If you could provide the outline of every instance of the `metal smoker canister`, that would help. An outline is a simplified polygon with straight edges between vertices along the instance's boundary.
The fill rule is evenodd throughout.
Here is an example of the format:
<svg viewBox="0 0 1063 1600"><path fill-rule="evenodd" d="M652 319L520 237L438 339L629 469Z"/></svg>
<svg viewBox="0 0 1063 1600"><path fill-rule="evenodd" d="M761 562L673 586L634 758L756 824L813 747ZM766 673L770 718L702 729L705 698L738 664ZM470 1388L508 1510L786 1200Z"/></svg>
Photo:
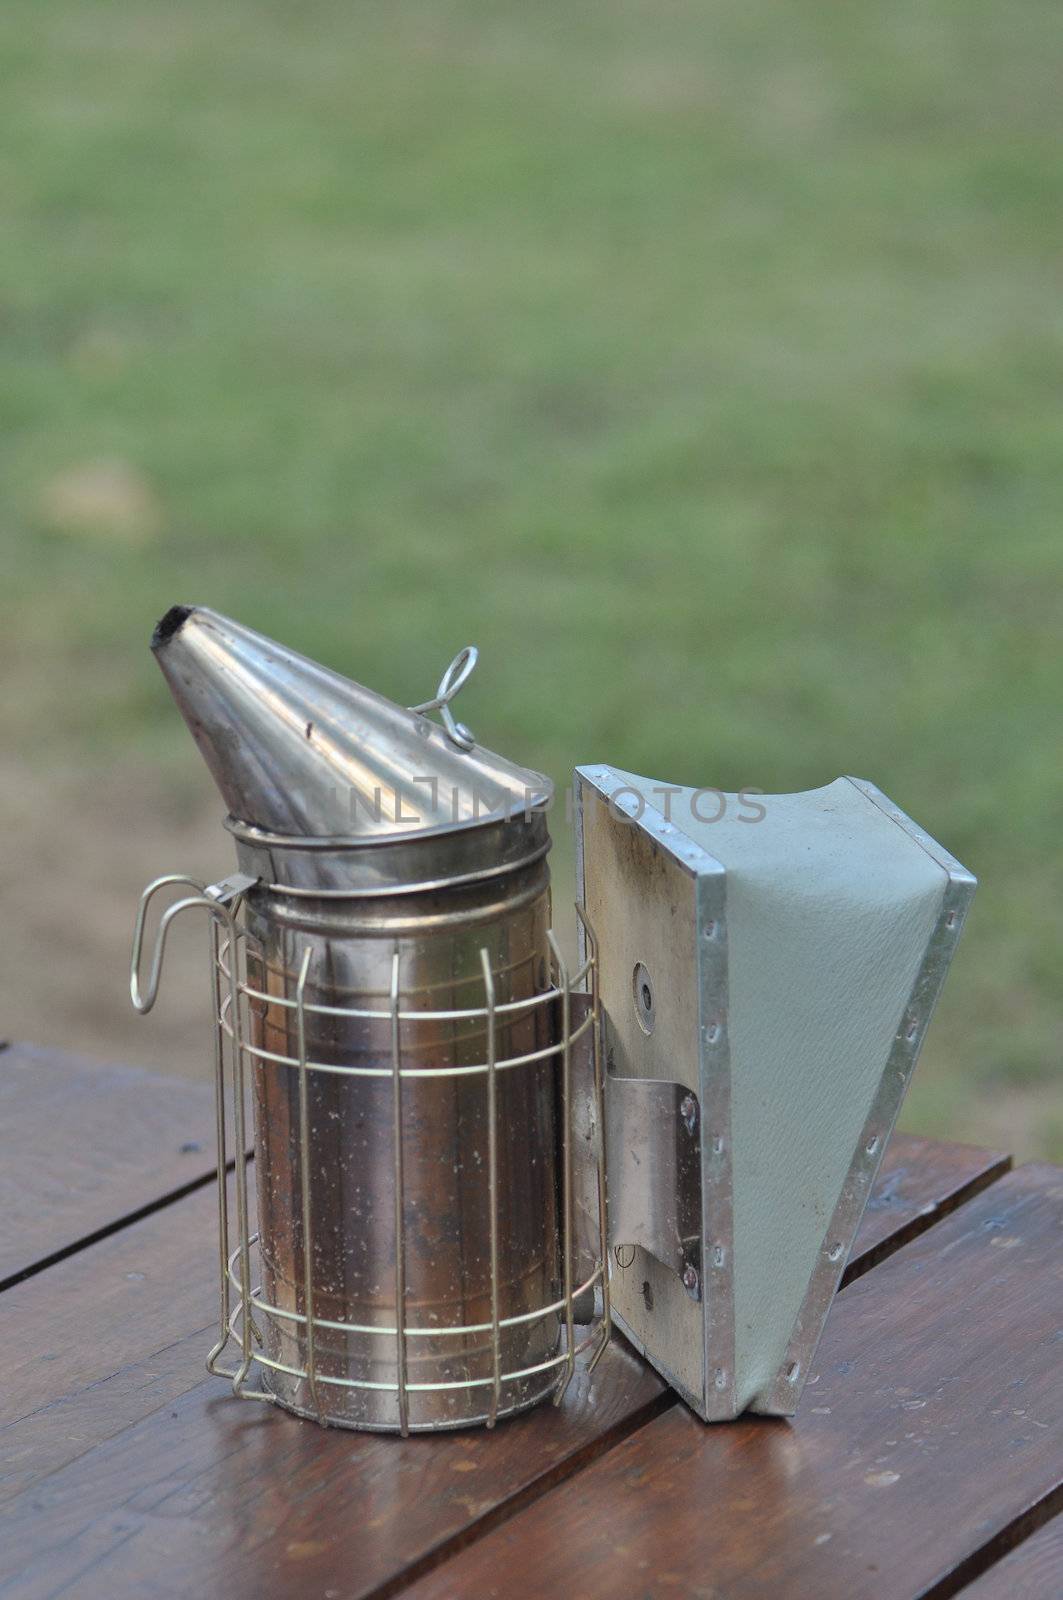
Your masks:
<svg viewBox="0 0 1063 1600"><path fill-rule="evenodd" d="M556 1141L556 1005L519 1005L550 990L547 780L479 749L442 703L445 729L368 691L208 610L180 607L166 614L152 641L157 658L227 803L241 870L256 882L244 896L247 1059L253 1109L261 1291L255 1310L256 1356L276 1401L291 1410L354 1428L432 1430L481 1422L533 1405L557 1386L561 1324ZM308 1290L312 1301L313 1368L306 1317ZM311 1260L306 1262L304 1222L311 1223ZM514 1066L489 1073L488 1057Z"/></svg>

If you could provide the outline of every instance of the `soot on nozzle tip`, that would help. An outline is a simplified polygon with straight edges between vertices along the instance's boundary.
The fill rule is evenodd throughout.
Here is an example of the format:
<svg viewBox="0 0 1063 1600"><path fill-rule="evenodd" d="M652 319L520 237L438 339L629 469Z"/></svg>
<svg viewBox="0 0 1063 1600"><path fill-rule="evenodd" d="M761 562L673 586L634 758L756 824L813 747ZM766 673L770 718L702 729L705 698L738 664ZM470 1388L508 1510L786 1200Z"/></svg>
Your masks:
<svg viewBox="0 0 1063 1600"><path fill-rule="evenodd" d="M151 640L151 650L156 650L178 632L195 608L187 605L175 605L170 608L155 626Z"/></svg>

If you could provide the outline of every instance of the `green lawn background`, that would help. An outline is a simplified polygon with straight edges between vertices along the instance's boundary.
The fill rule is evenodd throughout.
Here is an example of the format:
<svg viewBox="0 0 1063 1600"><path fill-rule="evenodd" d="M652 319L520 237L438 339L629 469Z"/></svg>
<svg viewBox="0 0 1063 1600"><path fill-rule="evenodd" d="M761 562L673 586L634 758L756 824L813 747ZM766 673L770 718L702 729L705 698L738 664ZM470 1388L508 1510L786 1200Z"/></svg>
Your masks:
<svg viewBox="0 0 1063 1600"><path fill-rule="evenodd" d="M565 779L574 762L603 759L671 782L794 791L850 771L873 779L981 876L982 887L905 1116L909 1126L976 1137L1013 1127L1021 1153L1063 1155L1059 1037L1063 933L1059 730L1063 484L1063 11L1056 0L804 0L619 0L586 9L555 3L276 4L276 0L8 0L0 13L0 533L4 547L4 744L31 772L145 763L181 775L197 760L144 646L153 620L174 600L211 603L405 702L425 698L456 648L476 640L482 664L460 707L483 741ZM569 893L571 841L559 838L556 896Z"/></svg>

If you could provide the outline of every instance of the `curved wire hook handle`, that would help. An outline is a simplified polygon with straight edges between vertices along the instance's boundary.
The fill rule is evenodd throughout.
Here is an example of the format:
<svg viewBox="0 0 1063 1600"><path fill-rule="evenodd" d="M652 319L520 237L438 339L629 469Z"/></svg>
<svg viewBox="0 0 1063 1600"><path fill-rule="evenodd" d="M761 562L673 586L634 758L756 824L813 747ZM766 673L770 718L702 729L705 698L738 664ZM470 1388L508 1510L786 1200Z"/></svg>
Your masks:
<svg viewBox="0 0 1063 1600"><path fill-rule="evenodd" d="M203 906L227 926L231 926L233 912L201 882L181 874L168 874L151 881L143 892L138 905L133 935L130 970L130 993L133 1006L141 1015L150 1012L157 998L161 971L168 931L176 916L189 907ZM145 921L149 904L160 888L180 884L197 891L192 895L181 899L168 906L159 921L146 988L143 992L140 986L140 970L143 950Z"/></svg>
<svg viewBox="0 0 1063 1600"><path fill-rule="evenodd" d="M412 712L422 714L439 709L447 736L454 745L463 750L471 750L476 742L471 730L463 723L458 723L451 712L449 703L463 687L477 664L478 652L476 645L465 646L454 658L440 680L435 697L429 701L407 708Z"/></svg>

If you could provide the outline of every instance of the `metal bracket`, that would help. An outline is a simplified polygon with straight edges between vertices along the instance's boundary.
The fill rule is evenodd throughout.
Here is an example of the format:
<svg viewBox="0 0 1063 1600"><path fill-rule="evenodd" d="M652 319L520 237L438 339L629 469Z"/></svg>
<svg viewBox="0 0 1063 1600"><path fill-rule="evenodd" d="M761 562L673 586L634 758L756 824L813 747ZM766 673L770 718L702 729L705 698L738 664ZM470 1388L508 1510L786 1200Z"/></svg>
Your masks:
<svg viewBox="0 0 1063 1600"><path fill-rule="evenodd" d="M698 1101L681 1082L606 1075L605 1120L609 1242L615 1251L637 1244L678 1274L691 1298L700 1300L701 1216L701 1171Z"/></svg>
<svg viewBox="0 0 1063 1600"><path fill-rule="evenodd" d="M229 906L261 881L259 877L239 872L232 874L205 888L203 892L205 896L223 906Z"/></svg>

